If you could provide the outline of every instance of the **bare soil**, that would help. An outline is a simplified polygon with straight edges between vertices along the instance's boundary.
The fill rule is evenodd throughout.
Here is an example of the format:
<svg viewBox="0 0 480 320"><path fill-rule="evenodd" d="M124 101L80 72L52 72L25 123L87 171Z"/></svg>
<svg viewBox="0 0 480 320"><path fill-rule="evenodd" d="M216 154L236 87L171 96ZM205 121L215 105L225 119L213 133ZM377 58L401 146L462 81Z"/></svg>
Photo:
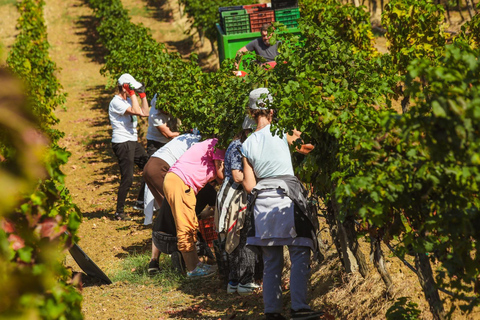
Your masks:
<svg viewBox="0 0 480 320"><path fill-rule="evenodd" d="M79 230L80 246L107 275L113 277L122 267L122 260L135 253L150 252L151 240L151 228L143 226L143 216L135 215L131 205L140 185L138 176L128 199L126 212L132 214L133 220L126 222L113 220L119 176L116 160L110 145L111 130L109 124L107 110L113 91L105 88L106 80L99 72L103 62L104 49L96 43L95 22L92 11L84 0L46 0L45 15L51 47L51 57L61 69L58 76L68 95L66 109L56 110L61 121L58 127L66 134L60 143L71 152L70 162L63 168L67 176L67 185L84 218ZM263 306L261 292L247 297L227 295L219 279L193 283L181 281L179 286L172 288L147 283L139 284L121 281L106 286L94 281L86 281L82 291L83 299L83 312L86 319L263 319ZM332 246L327 253L327 260L320 265L313 264L310 293L312 307L327 310L327 319L384 319L386 310L394 303L395 298L407 296L419 305L423 319L432 319L415 275L398 260L387 252L387 267L391 274L395 285L393 299L387 297L385 288L379 276L373 269L367 279L345 273ZM207 40L203 46L197 36L187 36L185 32L188 26L185 17L181 16L177 0L132 0L123 2L125 7L131 11L132 21L136 23L141 22L151 29L154 38L186 56L193 51L198 52L205 70L217 68L217 57L211 53L210 45ZM15 39L16 31L14 27L18 14L12 1L0 1L4 18L0 22L0 40L4 48L1 62L5 61L7 51ZM478 311L467 316L457 311L454 315L454 319L479 319L480 315ZM67 253L65 264L77 272L82 271ZM285 280L285 310L289 309L288 280ZM362 243L364 252L368 255L369 249L368 243ZM385 51L385 40L380 40L377 45ZM325 230L325 239L329 238Z"/></svg>

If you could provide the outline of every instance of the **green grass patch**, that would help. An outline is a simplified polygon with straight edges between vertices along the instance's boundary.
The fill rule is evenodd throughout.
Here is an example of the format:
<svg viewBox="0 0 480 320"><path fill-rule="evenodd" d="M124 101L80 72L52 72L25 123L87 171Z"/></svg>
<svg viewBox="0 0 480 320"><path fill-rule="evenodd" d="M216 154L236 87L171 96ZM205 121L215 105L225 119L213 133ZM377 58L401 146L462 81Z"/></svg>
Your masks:
<svg viewBox="0 0 480 320"><path fill-rule="evenodd" d="M148 265L150 258L150 253L138 253L127 256L121 263L120 268L121 269L113 271L113 273L110 277L113 282L126 282L138 285L155 285L161 287L164 291L168 291L179 286L185 278L173 270L169 255L161 254L159 261L160 273L153 276L148 274Z"/></svg>
<svg viewBox="0 0 480 320"><path fill-rule="evenodd" d="M0 0L0 6L7 5L15 5L17 2L17 0Z"/></svg>
<svg viewBox="0 0 480 320"><path fill-rule="evenodd" d="M130 17L131 16L136 16L145 17L149 17L150 15L146 6L137 6L139 7L134 7L129 10Z"/></svg>

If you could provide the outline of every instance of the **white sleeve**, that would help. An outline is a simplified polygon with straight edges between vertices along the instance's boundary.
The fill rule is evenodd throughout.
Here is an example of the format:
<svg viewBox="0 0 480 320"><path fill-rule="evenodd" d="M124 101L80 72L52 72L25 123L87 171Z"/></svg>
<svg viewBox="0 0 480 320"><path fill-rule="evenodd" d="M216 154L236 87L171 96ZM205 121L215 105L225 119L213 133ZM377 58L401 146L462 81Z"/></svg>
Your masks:
<svg viewBox="0 0 480 320"><path fill-rule="evenodd" d="M242 156L247 158L248 160L249 156L248 147L249 141L247 141L248 139L243 142L245 143L242 143L240 150Z"/></svg>
<svg viewBox="0 0 480 320"><path fill-rule="evenodd" d="M114 99L111 104L112 110L112 112L122 115L124 115L126 111L131 105L130 103L122 99Z"/></svg>
<svg viewBox="0 0 480 320"><path fill-rule="evenodd" d="M161 126L165 124L167 124L168 118L165 114L159 111L158 111L152 115L153 125L156 127Z"/></svg>

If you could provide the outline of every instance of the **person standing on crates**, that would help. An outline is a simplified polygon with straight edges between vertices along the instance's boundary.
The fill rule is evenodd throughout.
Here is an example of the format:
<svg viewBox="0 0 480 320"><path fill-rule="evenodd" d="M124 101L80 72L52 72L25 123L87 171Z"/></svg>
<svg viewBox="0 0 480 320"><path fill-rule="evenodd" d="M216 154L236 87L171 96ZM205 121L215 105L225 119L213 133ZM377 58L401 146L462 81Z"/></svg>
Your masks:
<svg viewBox="0 0 480 320"><path fill-rule="evenodd" d="M238 50L237 52L237 56L245 52L250 52L254 51L258 55L264 58L267 64L269 64L273 67L274 66L275 58L279 53L278 50L278 42L272 45L270 43L270 39L272 35L269 31L271 24L266 24L262 26L260 31L261 35L261 38L257 38ZM237 70L239 66L239 64L240 63L236 64Z"/></svg>
<svg viewBox="0 0 480 320"><path fill-rule="evenodd" d="M311 250L315 255L319 252L316 236L316 213L310 212L306 204L306 191L303 185L294 175L289 145L300 138L300 131L293 130L293 135L285 134L281 137L277 132L271 132L271 123L274 117L274 111L272 107L273 99L267 88L258 88L249 93L249 108L250 114L257 124L256 130L244 142L241 149L243 157L243 186L250 195L247 214L253 226L248 230L247 244L251 249L262 254L264 263L263 284L264 314L267 320L286 319L282 314L283 309L282 292L282 273L284 262L283 248L287 245L290 255L291 268L290 273L291 319L319 319L323 313L311 310L307 302L307 292L310 273L310 262ZM303 143L296 151L306 154L313 150L313 145Z"/></svg>

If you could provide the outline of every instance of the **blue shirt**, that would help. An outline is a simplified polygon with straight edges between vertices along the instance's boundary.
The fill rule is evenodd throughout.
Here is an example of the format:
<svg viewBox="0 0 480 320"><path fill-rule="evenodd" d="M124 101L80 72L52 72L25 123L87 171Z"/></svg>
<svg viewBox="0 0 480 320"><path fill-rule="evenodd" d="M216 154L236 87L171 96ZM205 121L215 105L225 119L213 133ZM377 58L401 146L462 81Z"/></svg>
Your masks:
<svg viewBox="0 0 480 320"><path fill-rule="evenodd" d="M224 166L225 170L225 177L228 179L233 179L232 170L238 170L243 171L242 156L238 149L242 147L242 144L239 139L232 141L226 151L225 158Z"/></svg>
<svg viewBox="0 0 480 320"><path fill-rule="evenodd" d="M285 134L282 140L278 135L272 135L270 131L271 125L268 125L262 129L251 134L242 145L242 153L250 162L253 168L256 177L261 178L274 177L282 175L294 175L294 174L289 147L286 136Z"/></svg>

